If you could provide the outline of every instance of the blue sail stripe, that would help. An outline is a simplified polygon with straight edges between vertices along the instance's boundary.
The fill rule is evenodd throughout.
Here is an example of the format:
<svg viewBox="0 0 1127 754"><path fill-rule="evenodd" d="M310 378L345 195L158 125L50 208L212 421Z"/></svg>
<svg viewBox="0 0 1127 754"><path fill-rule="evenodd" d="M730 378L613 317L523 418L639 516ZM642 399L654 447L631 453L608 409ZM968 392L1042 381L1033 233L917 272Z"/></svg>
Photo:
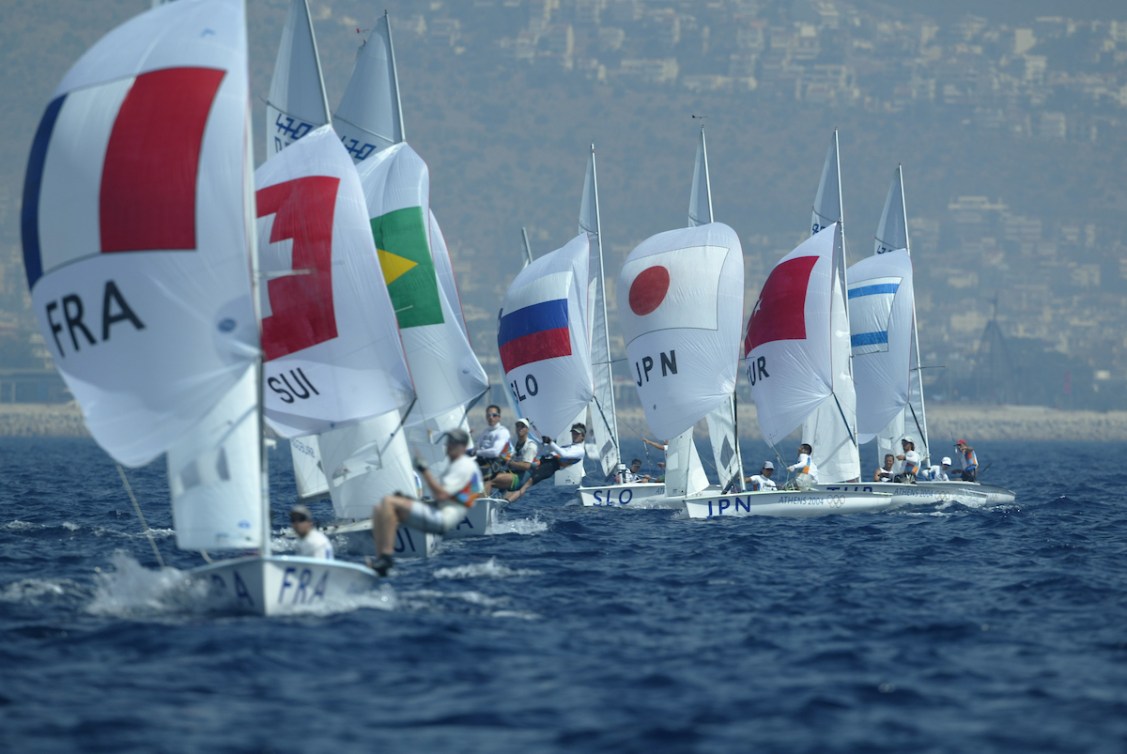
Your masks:
<svg viewBox="0 0 1127 754"><path fill-rule="evenodd" d="M860 333L851 335L851 346L853 347L888 344L888 331L878 331L876 332Z"/></svg>
<svg viewBox="0 0 1127 754"><path fill-rule="evenodd" d="M884 294L896 294L900 283L886 283L884 284L877 284L853 288L848 291L848 298L852 299L865 296Z"/></svg>
<svg viewBox="0 0 1127 754"><path fill-rule="evenodd" d="M567 298L533 304L503 315L500 321L498 344L502 345L514 339L540 332L568 327Z"/></svg>
<svg viewBox="0 0 1127 754"><path fill-rule="evenodd" d="M43 173L48 149L57 119L67 95L63 95L53 100L48 106L36 132L30 153L24 187L21 218L21 231L24 253L24 262L30 290L42 274L42 264L39 233L39 206Z"/></svg>

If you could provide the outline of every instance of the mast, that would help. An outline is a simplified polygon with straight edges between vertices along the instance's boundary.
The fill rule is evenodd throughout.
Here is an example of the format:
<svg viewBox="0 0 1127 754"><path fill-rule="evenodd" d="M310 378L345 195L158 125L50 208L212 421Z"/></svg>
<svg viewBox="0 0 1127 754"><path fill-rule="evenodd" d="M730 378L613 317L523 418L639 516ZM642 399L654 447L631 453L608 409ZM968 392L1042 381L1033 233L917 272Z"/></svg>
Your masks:
<svg viewBox="0 0 1127 754"><path fill-rule="evenodd" d="M532 263L533 259L533 256L526 227L523 225L521 229L523 241L523 246L525 254L525 266Z"/></svg>
<svg viewBox="0 0 1127 754"><path fill-rule="evenodd" d="M245 131L246 148L244 172L244 205L247 251L250 257L251 283L251 297L258 337L258 354L254 364L256 417L260 467L259 505L260 515L259 523L261 541L260 552L264 558L271 554L272 531L269 497L268 464L263 390L264 374L264 351L262 345L262 311L260 269L258 254L256 211L256 194L253 182L253 139L250 129L250 120L248 116Z"/></svg>
<svg viewBox="0 0 1127 754"><path fill-rule="evenodd" d="M322 114L323 118L322 123L327 124L331 124L331 111L328 102L320 59L315 35L313 29L311 15L309 9L308 0L302 0L304 6L306 21L306 27L308 30L316 67L322 106Z"/></svg>
<svg viewBox="0 0 1127 754"><path fill-rule="evenodd" d="M928 463L930 458L929 440L926 429L927 425L926 420L922 379L922 371L919 348L918 325L914 297L913 300L912 317L913 321L912 338L912 351L914 355L914 386L919 397L919 413L917 417L911 401L912 392L910 389L908 406L913 415L913 420L920 435L924 452L921 458L921 463ZM901 210L905 242L905 246L910 258L910 240L906 208L906 202L903 179L902 164L898 164L897 173L900 189Z"/></svg>

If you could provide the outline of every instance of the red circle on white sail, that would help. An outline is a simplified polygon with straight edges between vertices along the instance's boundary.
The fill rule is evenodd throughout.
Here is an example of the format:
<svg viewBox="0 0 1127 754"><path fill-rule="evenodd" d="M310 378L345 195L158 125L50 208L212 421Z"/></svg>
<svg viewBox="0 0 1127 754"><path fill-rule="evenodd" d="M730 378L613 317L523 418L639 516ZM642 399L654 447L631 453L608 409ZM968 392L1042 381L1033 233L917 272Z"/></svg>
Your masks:
<svg viewBox="0 0 1127 754"><path fill-rule="evenodd" d="M629 294L629 307L635 315L642 316L648 315L658 308L664 300L668 292L670 284L670 275L668 269L659 265L644 270L636 276L630 287Z"/></svg>

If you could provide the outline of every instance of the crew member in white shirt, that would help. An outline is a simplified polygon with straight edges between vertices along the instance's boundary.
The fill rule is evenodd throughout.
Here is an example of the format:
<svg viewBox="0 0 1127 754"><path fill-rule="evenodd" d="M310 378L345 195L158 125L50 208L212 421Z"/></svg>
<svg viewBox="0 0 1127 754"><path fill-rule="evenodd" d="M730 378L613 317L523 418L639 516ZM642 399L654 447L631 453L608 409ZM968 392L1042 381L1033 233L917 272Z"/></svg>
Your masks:
<svg viewBox="0 0 1127 754"><path fill-rule="evenodd" d="M530 423L526 418L519 418L514 425L514 432L516 439L512 444L511 453L507 462L507 470L499 473L493 478L491 486L487 481L487 493L491 488L504 492L516 491L530 476L536 464L539 446L529 435Z"/></svg>
<svg viewBox="0 0 1127 754"><path fill-rule="evenodd" d="M426 532L444 534L458 526L465 518L474 501L484 490L479 468L465 452L469 443L469 434L460 428L446 432L446 459L431 469L421 460L416 460L415 467L419 473L431 499L424 501L396 494L385 496L372 512L372 531L378 557L367 562L382 577L394 566L393 555L397 526L401 524Z"/></svg>
<svg viewBox="0 0 1127 754"><path fill-rule="evenodd" d="M808 474L814 484L818 482L818 474L816 466L812 459L813 447L807 443L802 443L799 447L799 453L797 462L787 467L788 471L797 475Z"/></svg>
<svg viewBox="0 0 1127 754"><path fill-rule="evenodd" d="M313 558L331 560L335 557L332 545L328 537L317 528L309 508L303 505L295 505L290 512L291 525L297 536L297 540L294 550L295 555Z"/></svg>
<svg viewBox="0 0 1127 754"><path fill-rule="evenodd" d="M914 442L909 437L901 440L902 452L896 459L902 462L900 473L896 475L895 482L914 482L920 470L921 464L921 460L919 455L914 446Z"/></svg>
<svg viewBox="0 0 1127 754"><path fill-rule="evenodd" d="M516 490L507 494L506 499L510 502L517 500L532 486L554 475L559 469L568 467L576 463L582 464L585 457L585 424L578 422L571 426L571 444L564 446L557 445L551 438L543 437L542 452L538 465L532 472L527 480Z"/></svg>
<svg viewBox="0 0 1127 754"><path fill-rule="evenodd" d="M501 422L501 408L496 405L489 405L486 409L487 426L480 434L474 448L468 455L474 456L480 468L484 482L490 482L495 476L506 468L506 462L510 449L511 437L509 431Z"/></svg>
<svg viewBox="0 0 1127 754"><path fill-rule="evenodd" d="M750 491L764 491L777 489L777 485L772 478L774 469L774 464L770 461L765 461L759 474L749 476L745 480L750 486Z"/></svg>
<svg viewBox="0 0 1127 754"><path fill-rule="evenodd" d="M931 466L929 470L928 481L950 481L951 461L951 457L943 457L940 466Z"/></svg>

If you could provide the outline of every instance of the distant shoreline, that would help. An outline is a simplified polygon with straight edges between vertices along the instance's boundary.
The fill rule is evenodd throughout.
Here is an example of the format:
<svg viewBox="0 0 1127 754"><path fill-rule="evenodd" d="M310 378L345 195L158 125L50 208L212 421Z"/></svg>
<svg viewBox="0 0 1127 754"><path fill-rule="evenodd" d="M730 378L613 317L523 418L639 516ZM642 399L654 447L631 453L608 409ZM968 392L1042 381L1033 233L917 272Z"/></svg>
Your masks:
<svg viewBox="0 0 1127 754"><path fill-rule="evenodd" d="M1127 441L1127 411L1096 412L1092 411L1067 411L1035 406L981 406L944 404L927 407L928 432L934 442L942 443L957 438L968 438L971 442L1001 440ZM6 404L0 404L0 437L89 437L76 404ZM641 408L631 408L619 410L620 433L625 437L647 433ZM760 439L754 406L740 406L740 437Z"/></svg>

